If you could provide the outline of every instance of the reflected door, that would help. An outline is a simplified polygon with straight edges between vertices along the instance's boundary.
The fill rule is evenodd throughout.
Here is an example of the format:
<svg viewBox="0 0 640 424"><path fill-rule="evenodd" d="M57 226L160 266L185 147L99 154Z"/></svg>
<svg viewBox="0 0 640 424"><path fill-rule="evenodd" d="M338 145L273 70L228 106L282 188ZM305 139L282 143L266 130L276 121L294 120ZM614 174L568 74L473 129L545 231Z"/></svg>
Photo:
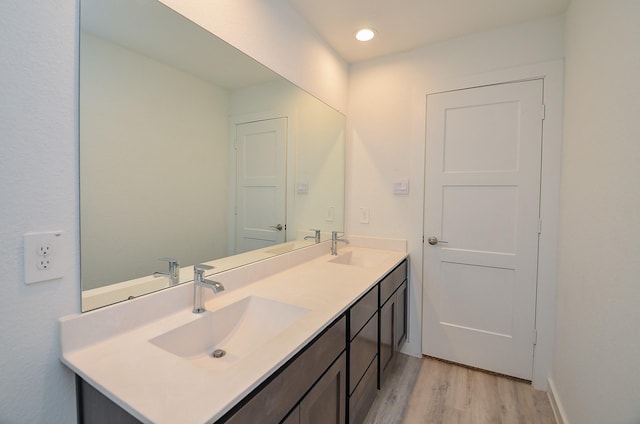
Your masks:
<svg viewBox="0 0 640 424"><path fill-rule="evenodd" d="M236 159L237 163L236 188L236 254L285 242L286 231L286 165L287 117L267 120L244 123L236 125Z"/></svg>
<svg viewBox="0 0 640 424"><path fill-rule="evenodd" d="M426 180L423 312L423 354L530 380L532 376L536 294L543 106L542 101L542 80L516 82L436 94L427 96L427 159Z"/></svg>

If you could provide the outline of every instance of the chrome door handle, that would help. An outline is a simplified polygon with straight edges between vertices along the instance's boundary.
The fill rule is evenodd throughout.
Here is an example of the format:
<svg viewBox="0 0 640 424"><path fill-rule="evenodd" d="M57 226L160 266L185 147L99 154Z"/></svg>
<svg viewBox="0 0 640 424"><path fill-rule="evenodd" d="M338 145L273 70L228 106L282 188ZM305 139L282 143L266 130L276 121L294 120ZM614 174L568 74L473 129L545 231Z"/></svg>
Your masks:
<svg viewBox="0 0 640 424"><path fill-rule="evenodd" d="M278 224L274 226L270 226L268 227L273 228L279 231L282 231L283 227L282 224Z"/></svg>
<svg viewBox="0 0 640 424"><path fill-rule="evenodd" d="M430 245L436 245L439 243L448 243L447 241L437 240L439 239L435 236L429 236L427 240Z"/></svg>

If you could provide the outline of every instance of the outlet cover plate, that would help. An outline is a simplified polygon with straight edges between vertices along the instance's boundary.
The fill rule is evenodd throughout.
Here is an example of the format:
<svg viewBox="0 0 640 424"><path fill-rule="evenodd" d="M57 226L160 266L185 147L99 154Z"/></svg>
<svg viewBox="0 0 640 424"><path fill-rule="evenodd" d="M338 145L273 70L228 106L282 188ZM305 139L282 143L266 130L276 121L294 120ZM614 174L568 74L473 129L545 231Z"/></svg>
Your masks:
<svg viewBox="0 0 640 424"><path fill-rule="evenodd" d="M54 231L52 232L37 232L27 233L23 235L24 245L24 262L25 284L30 284L62 278L64 271L63 256L62 252L63 246L63 231Z"/></svg>

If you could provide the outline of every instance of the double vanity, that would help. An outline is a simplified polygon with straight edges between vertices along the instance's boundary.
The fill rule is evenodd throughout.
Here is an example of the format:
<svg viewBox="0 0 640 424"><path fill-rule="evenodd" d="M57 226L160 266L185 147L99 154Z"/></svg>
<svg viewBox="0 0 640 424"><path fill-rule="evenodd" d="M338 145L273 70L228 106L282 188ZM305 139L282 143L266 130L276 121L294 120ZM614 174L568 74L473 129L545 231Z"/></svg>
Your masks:
<svg viewBox="0 0 640 424"><path fill-rule="evenodd" d="M340 247L336 256L329 254L329 243L320 243L255 263L206 277L225 286L218 294L205 289L204 313L193 313L194 283L187 283L125 302L61 319L61 359L77 376L79 422L228 423L311 423L321 417L323 422L360 423L366 415L389 366L406 337L407 285L406 241L350 237L351 245Z"/></svg>

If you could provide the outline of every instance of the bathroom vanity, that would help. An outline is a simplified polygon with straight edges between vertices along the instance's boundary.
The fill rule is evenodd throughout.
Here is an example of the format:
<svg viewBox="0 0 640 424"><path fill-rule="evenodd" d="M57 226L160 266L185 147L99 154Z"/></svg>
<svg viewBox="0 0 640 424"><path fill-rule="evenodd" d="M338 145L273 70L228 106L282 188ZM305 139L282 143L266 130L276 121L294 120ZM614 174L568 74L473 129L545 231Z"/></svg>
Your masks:
<svg viewBox="0 0 640 424"><path fill-rule="evenodd" d="M192 314L190 304L193 287L190 283L110 307L61 319L62 361L77 374L80 422L110 422L199 423L212 422L245 423L261 422L310 423L316 422L359 423L364 419L392 361L406 337L407 285L407 263L403 240L378 249L360 247L356 238L350 246L339 249L337 256L330 256L327 242L213 276L227 288L224 292L214 295L207 293L205 314ZM226 349L226 356L211 358L212 348ZM220 340L210 339L215 332L221 333Z"/></svg>

